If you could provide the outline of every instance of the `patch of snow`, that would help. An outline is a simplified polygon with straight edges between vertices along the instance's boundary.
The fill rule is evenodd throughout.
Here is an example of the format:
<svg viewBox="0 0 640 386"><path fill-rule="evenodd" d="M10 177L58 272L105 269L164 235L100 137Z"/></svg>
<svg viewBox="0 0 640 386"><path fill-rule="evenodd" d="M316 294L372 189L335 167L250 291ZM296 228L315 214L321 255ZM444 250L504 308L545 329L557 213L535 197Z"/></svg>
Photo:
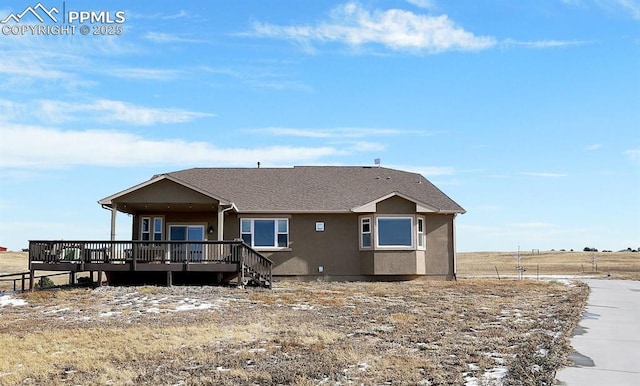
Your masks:
<svg viewBox="0 0 640 386"><path fill-rule="evenodd" d="M466 365L468 366L470 370L475 371L479 370L480 368L477 364L473 363L470 363Z"/></svg>
<svg viewBox="0 0 640 386"><path fill-rule="evenodd" d="M159 309L155 307L150 307L152 308L147 309L147 313L160 313L160 310Z"/></svg>
<svg viewBox="0 0 640 386"><path fill-rule="evenodd" d="M116 316L122 314L122 312L112 311L107 311L109 312L104 312L99 314L100 317L107 317Z"/></svg>
<svg viewBox="0 0 640 386"><path fill-rule="evenodd" d="M363 362L358 364L358 371L359 371L363 372L367 370L370 366L367 362Z"/></svg>
<svg viewBox="0 0 640 386"><path fill-rule="evenodd" d="M313 310L314 308L314 306L306 304L297 304L292 307L293 310Z"/></svg>
<svg viewBox="0 0 640 386"><path fill-rule="evenodd" d="M42 313L49 314L55 314L57 313L69 311L70 309L69 307L65 307L65 308L56 309L45 311Z"/></svg>
<svg viewBox="0 0 640 386"><path fill-rule="evenodd" d="M173 310L176 311L180 311L199 310L204 310L209 309L213 307L213 304L209 303L203 303L198 305L194 304L182 304L178 306Z"/></svg>
<svg viewBox="0 0 640 386"><path fill-rule="evenodd" d="M498 380L502 379L506 376L507 372L507 368L503 366L499 366L489 370L484 373L483 378L490 379Z"/></svg>
<svg viewBox="0 0 640 386"><path fill-rule="evenodd" d="M16 306L22 306L28 304L25 300L12 297L11 295L3 295L1 296L0 297L0 307L9 306L7 305Z"/></svg>
<svg viewBox="0 0 640 386"><path fill-rule="evenodd" d="M249 349L248 352L253 353L262 352L266 352L266 349L264 348L252 348L254 349Z"/></svg>

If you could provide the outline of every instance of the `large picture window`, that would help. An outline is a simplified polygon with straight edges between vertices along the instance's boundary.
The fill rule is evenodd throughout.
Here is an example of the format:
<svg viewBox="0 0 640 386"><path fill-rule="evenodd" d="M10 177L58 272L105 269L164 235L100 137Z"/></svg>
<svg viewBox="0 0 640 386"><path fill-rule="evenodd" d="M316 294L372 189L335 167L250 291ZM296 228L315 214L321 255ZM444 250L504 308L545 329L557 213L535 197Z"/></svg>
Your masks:
<svg viewBox="0 0 640 386"><path fill-rule="evenodd" d="M241 238L248 245L255 248L287 248L289 243L289 230L288 219L264 219L258 218L254 219L246 218L242 218L240 224Z"/></svg>
<svg viewBox="0 0 640 386"><path fill-rule="evenodd" d="M413 247L413 217L376 217L376 247Z"/></svg>

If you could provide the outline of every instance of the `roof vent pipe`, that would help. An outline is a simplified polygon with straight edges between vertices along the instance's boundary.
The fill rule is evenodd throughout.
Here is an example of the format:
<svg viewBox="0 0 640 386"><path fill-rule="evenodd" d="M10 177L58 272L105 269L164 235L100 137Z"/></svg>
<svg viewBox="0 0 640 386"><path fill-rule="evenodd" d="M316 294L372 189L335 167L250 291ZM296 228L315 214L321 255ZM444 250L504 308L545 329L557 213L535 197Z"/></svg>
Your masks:
<svg viewBox="0 0 640 386"><path fill-rule="evenodd" d="M257 168L259 169L261 164L259 160L257 163Z"/></svg>

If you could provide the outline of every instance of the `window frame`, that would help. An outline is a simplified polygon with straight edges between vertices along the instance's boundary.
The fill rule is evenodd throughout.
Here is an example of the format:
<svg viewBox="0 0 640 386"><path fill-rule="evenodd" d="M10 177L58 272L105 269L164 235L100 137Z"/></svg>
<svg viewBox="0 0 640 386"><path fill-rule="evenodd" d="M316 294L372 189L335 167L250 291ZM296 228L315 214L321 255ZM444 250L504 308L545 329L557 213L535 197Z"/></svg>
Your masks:
<svg viewBox="0 0 640 386"><path fill-rule="evenodd" d="M415 231L415 216L411 215L380 215L375 217L375 248L381 250L416 250ZM410 245L380 245L380 222L381 218L382 220L389 219L398 219L409 220L410 230Z"/></svg>
<svg viewBox="0 0 640 386"><path fill-rule="evenodd" d="M426 250L426 221L424 216L416 216L416 250Z"/></svg>
<svg viewBox="0 0 640 386"><path fill-rule="evenodd" d="M164 216L156 215L145 215L140 217L139 228L138 236L140 241L150 242L163 241L167 240L167 237L165 237L165 229ZM145 220L148 221L147 228L145 231ZM159 229L155 226L159 224ZM145 239L145 235L147 235L148 239Z"/></svg>
<svg viewBox="0 0 640 386"><path fill-rule="evenodd" d="M241 217L239 223L240 238L248 245L252 248L258 250L288 250L291 243L290 236L290 219L287 217ZM255 229L255 221L273 221L273 232L274 236L273 241L273 245L267 246L262 245L256 246ZM280 246L280 239L283 234L286 238L286 242L284 246ZM243 231L243 224L249 222L249 231L247 232ZM284 221L285 231L280 230L281 221ZM249 235L250 239L250 243L247 242L244 237L245 235Z"/></svg>
<svg viewBox="0 0 640 386"><path fill-rule="evenodd" d="M373 222L371 216L367 216L365 217L360 217L359 222L359 239L360 249L369 250L373 249ZM369 245L367 246L364 245L364 236L369 234ZM367 223L369 227L369 231L365 231L364 228L365 223Z"/></svg>

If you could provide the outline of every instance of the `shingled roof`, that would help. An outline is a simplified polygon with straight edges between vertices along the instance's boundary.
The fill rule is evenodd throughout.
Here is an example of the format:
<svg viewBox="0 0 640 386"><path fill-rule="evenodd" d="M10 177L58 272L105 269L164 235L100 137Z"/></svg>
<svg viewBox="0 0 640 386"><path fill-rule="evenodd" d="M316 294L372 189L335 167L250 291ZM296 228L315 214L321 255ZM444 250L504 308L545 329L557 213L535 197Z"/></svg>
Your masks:
<svg viewBox="0 0 640 386"><path fill-rule="evenodd" d="M380 167L297 166L292 168L195 168L163 174L154 177L166 176L177 182L182 182L199 190L234 203L239 212L346 212L395 194L426 206L435 212L454 213L464 213L465 210L420 174Z"/></svg>

